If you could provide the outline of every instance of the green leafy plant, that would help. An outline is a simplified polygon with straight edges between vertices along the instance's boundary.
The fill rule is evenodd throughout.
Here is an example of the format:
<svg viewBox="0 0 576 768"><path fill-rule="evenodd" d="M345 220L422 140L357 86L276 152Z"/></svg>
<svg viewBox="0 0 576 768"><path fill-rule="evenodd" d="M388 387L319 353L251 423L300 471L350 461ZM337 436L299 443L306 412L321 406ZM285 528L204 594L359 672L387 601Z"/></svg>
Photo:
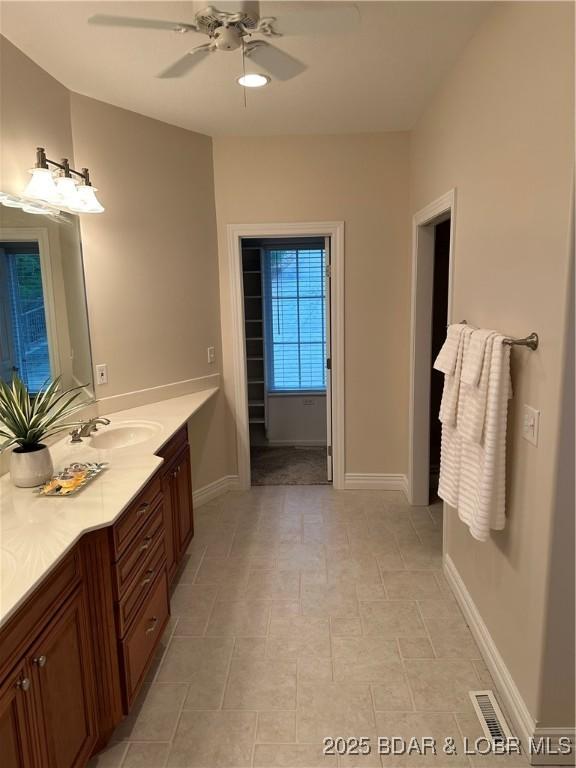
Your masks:
<svg viewBox="0 0 576 768"><path fill-rule="evenodd" d="M15 375L10 385L0 380L0 440L5 439L0 444L0 453L13 445L18 445L23 453L37 450L42 441L70 427L78 426L81 422L77 421L67 421L72 415L85 407L86 403L76 402L83 387L79 386L61 391L61 376L47 383L37 395L32 397L23 381Z"/></svg>

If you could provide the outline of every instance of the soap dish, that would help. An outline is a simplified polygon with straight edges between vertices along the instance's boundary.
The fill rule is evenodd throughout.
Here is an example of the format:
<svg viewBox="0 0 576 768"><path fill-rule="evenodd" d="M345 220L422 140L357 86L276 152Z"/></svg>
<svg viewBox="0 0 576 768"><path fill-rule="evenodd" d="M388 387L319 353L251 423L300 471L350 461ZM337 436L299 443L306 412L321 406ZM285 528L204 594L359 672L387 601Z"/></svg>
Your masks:
<svg viewBox="0 0 576 768"><path fill-rule="evenodd" d="M87 463L75 463L67 467L38 489L38 494L46 496L69 496L75 494L99 475L107 466L107 462L97 463L89 462Z"/></svg>

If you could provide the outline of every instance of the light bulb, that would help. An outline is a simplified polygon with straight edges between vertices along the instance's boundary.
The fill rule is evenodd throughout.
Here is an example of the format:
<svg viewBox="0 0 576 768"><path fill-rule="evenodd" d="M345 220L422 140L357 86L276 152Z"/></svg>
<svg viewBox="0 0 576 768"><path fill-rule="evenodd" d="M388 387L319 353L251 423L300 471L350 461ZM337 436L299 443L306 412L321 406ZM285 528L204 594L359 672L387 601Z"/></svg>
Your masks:
<svg viewBox="0 0 576 768"><path fill-rule="evenodd" d="M57 195L57 189L50 169L46 168L34 168L29 171L33 176L28 183L24 191L24 196L30 198L40 200L44 200L48 202L55 202Z"/></svg>
<svg viewBox="0 0 576 768"><path fill-rule="evenodd" d="M237 81L241 86L251 88L257 88L262 87L266 85L270 82L270 78L261 74L254 73L250 74L246 74L238 78Z"/></svg>
<svg viewBox="0 0 576 768"><path fill-rule="evenodd" d="M87 185L81 185L77 188L78 206L73 209L75 212L82 213L102 213L105 209L99 201L95 193L97 191L93 186Z"/></svg>
<svg viewBox="0 0 576 768"><path fill-rule="evenodd" d="M78 210L80 203L76 183L70 176L58 176L55 181L57 195L56 204L73 211Z"/></svg>

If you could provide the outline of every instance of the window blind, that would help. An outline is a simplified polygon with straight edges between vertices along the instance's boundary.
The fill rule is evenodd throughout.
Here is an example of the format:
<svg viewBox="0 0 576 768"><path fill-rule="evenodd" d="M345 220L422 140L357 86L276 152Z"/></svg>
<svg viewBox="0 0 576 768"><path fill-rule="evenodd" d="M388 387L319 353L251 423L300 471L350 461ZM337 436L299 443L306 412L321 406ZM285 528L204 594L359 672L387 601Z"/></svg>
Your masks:
<svg viewBox="0 0 576 768"><path fill-rule="evenodd" d="M265 327L267 348L268 387L270 391L326 390L325 275L324 261L325 255L323 247L298 247L264 248L264 260Z"/></svg>

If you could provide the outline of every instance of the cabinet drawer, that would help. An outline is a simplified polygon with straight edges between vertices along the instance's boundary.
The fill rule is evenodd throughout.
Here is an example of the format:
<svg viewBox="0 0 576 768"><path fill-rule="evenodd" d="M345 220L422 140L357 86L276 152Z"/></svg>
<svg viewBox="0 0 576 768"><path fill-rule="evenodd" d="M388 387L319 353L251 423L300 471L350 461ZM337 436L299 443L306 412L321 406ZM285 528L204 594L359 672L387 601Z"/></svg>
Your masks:
<svg viewBox="0 0 576 768"><path fill-rule="evenodd" d="M116 558L117 560L137 533L147 521L154 510L157 498L161 496L161 487L160 476L156 475L122 515L119 521L113 527L113 544Z"/></svg>
<svg viewBox="0 0 576 768"><path fill-rule="evenodd" d="M126 707L128 710L135 698L169 617L169 601L166 571L163 568L148 597L140 609L127 635L121 643L123 659L125 683Z"/></svg>
<svg viewBox="0 0 576 768"><path fill-rule="evenodd" d="M123 637L133 617L151 589L160 571L165 567L166 557L164 539L161 535L152 550L147 553L146 560L142 565L122 599L117 604L119 637Z"/></svg>
<svg viewBox="0 0 576 768"><path fill-rule="evenodd" d="M158 499L154 504L145 524L137 533L135 537L117 562L115 569L117 599L121 599L125 592L130 589L132 583L139 575L145 562L163 534L163 506L162 499Z"/></svg>

